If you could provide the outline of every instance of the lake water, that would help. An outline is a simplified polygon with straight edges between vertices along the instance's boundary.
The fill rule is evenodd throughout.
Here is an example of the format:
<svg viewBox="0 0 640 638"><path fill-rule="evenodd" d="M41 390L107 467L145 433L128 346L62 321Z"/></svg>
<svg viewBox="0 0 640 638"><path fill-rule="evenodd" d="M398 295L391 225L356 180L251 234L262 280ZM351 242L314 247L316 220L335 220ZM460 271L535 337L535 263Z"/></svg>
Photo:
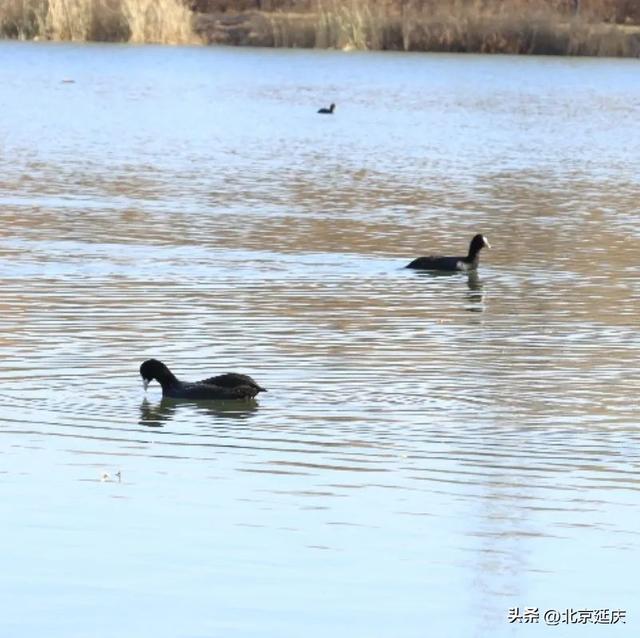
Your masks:
<svg viewBox="0 0 640 638"><path fill-rule="evenodd" d="M429 636L638 635L640 547L639 310L640 83L638 61L477 56L1 43L0 59L0 634L11 638L278 637L420 638ZM163 403L157 383L144 394L137 368L148 357L161 358L177 375L194 381L229 369L249 373L270 390L252 404ZM494 248L483 252L478 276L420 274L402 268L412 258L429 253L464 254L475 232L484 232ZM545 610L626 609L626 623L546 626ZM509 608L539 607L538 624L509 624ZM334 117L315 114L330 102L338 104Z"/></svg>

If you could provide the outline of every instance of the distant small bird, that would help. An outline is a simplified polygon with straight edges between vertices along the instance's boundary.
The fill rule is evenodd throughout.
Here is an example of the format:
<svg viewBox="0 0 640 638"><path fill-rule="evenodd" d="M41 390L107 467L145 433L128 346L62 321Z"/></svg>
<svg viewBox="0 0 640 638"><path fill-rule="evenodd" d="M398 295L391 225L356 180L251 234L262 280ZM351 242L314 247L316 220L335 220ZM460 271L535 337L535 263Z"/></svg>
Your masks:
<svg viewBox="0 0 640 638"><path fill-rule="evenodd" d="M334 113L335 105L336 104L332 103L328 109L326 108L322 108L317 111L320 114L332 114Z"/></svg>
<svg viewBox="0 0 640 638"><path fill-rule="evenodd" d="M140 372L145 390L151 380L156 380L161 384L163 397L181 399L204 400L222 400L249 399L254 397L260 392L266 391L266 389L258 385L250 376L236 373L226 373L197 382L191 383L178 380L165 364L155 359L151 359L141 363Z"/></svg>
<svg viewBox="0 0 640 638"><path fill-rule="evenodd" d="M452 257L446 256L430 256L420 257L414 260L405 267L413 269L445 271L469 271L477 269L479 262L479 254L483 247L490 248L490 244L484 235L478 234L471 240L467 256Z"/></svg>
<svg viewBox="0 0 640 638"><path fill-rule="evenodd" d="M111 482L112 480L111 475L107 472L106 471L102 473L101 478L101 482ZM121 476L121 471L118 471L115 475L116 478L117 476L118 482L121 482L122 474Z"/></svg>

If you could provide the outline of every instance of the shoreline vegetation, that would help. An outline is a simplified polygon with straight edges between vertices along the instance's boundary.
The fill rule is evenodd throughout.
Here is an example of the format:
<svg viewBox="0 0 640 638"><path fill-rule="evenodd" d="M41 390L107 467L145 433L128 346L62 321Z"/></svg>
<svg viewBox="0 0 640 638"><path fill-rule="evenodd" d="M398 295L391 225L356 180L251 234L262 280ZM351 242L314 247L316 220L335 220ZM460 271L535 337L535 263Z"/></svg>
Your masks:
<svg viewBox="0 0 640 638"><path fill-rule="evenodd" d="M3 0L0 4L0 37L24 40L51 40L181 44L218 44L248 46L418 51L640 57L640 0Z"/></svg>

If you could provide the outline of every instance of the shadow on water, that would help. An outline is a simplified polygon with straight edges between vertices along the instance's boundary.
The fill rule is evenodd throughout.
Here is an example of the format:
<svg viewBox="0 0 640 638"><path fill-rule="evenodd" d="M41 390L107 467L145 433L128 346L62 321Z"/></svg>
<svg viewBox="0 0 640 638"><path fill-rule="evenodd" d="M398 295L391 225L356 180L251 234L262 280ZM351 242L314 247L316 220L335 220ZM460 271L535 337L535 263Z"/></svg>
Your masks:
<svg viewBox="0 0 640 638"><path fill-rule="evenodd" d="M483 307L484 298L483 283L476 270L468 274L467 285L469 289L466 295L469 305L467 305L465 309L470 312L484 312L484 305Z"/></svg>
<svg viewBox="0 0 640 638"><path fill-rule="evenodd" d="M483 284L481 279L480 279L477 271L473 271L468 274L467 284L470 291L474 291L479 292L483 290Z"/></svg>
<svg viewBox="0 0 640 638"><path fill-rule="evenodd" d="M189 406L200 414L216 418L241 420L248 418L256 412L259 406L258 402L252 399L244 401L198 401L179 399L163 398L157 403L153 404L145 398L140 405L140 412L139 425L146 427L162 427L170 422L181 408L183 406Z"/></svg>
<svg viewBox="0 0 640 638"><path fill-rule="evenodd" d="M456 281L461 280L465 275L467 278L467 285L472 290L477 290L482 288L482 281L481 281L477 270L472 270L467 272L456 270L449 271L441 270L431 270L409 269L410 272L415 275L424 279L444 281L449 278Z"/></svg>
<svg viewBox="0 0 640 638"><path fill-rule="evenodd" d="M448 279L452 280L454 286L466 276L466 281L468 289L466 293L466 300L471 303L464 308L470 312L483 312L484 290L483 282L480 278L477 270L466 273L462 273L458 271L443 271L414 270L412 271L417 276L425 280L442 284Z"/></svg>

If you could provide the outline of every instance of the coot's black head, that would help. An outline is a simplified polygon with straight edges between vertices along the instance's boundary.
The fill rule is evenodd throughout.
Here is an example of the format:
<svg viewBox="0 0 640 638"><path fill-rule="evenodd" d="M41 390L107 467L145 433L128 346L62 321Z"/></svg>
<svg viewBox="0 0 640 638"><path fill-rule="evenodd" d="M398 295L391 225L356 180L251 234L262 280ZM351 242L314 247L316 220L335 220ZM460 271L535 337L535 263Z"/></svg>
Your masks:
<svg viewBox="0 0 640 638"><path fill-rule="evenodd" d="M481 234L476 234L471 241L469 249L469 256L475 256L481 249L485 247L490 248L490 245L488 241L485 236Z"/></svg>
<svg viewBox="0 0 640 638"><path fill-rule="evenodd" d="M335 104L333 103L331 103L329 108L330 112L333 112L335 108Z"/></svg>
<svg viewBox="0 0 640 638"><path fill-rule="evenodd" d="M140 375L142 376L145 390L149 383L149 382L155 379L161 384L175 380L174 376L165 364L158 360L154 359L150 359L143 362L140 367Z"/></svg>

